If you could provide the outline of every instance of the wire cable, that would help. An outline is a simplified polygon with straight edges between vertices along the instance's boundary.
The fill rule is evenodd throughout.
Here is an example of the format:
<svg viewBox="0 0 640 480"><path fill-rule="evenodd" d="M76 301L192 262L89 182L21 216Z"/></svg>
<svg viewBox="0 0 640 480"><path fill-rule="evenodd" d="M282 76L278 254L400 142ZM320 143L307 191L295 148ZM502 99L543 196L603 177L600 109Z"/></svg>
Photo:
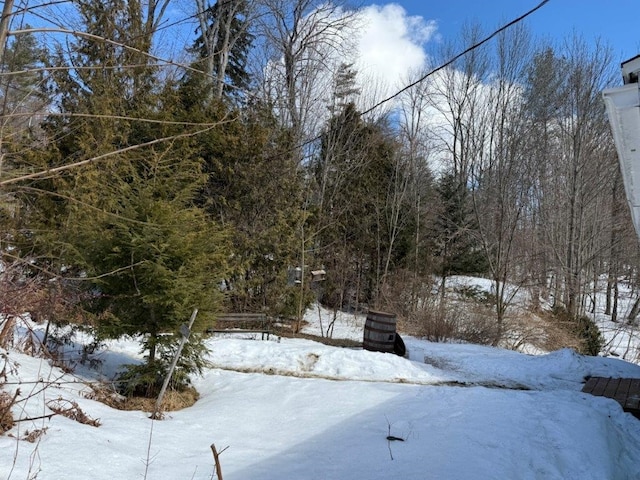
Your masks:
<svg viewBox="0 0 640 480"><path fill-rule="evenodd" d="M406 91L421 83L434 74L446 68L468 53L480 47L504 31L516 24L519 23L549 2L549 0L544 0L536 6L520 16L499 28L483 39L472 45L443 64L433 69L417 80L399 90L395 93L379 102L367 110L361 113L361 115L366 115L386 103L396 98Z"/></svg>
<svg viewBox="0 0 640 480"><path fill-rule="evenodd" d="M403 87L388 97L385 98L363 112L359 112L360 117L368 114L401 95L403 93L421 83L431 76L453 64L460 58L483 45L504 31L515 25L534 13L548 3L550 0L543 0L533 8L497 29L487 36L467 48L444 63L431 70L417 80ZM321 139L325 133L316 136L280 154L288 154L302 149ZM342 126L338 125L329 131L332 131Z"/></svg>

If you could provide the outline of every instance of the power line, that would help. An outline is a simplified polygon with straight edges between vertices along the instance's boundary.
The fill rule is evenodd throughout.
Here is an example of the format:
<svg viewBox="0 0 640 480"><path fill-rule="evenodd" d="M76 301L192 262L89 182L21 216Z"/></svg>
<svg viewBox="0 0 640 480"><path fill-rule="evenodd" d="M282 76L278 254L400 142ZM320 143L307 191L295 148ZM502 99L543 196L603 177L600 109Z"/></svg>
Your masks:
<svg viewBox="0 0 640 480"><path fill-rule="evenodd" d="M456 55L443 64L430 71L417 80L399 90L392 95L382 100L367 110L361 113L361 115L365 115L376 109L382 105L396 98L403 93L426 80L430 76L446 68L468 53L478 48L512 26L520 22L541 8L550 1L548 0L544 0L530 10L513 20L499 28L483 39L472 45L462 52Z"/></svg>
<svg viewBox="0 0 640 480"><path fill-rule="evenodd" d="M360 117L370 113L385 104L395 99L403 93L421 83L434 74L448 67L467 54L485 44L504 31L528 17L547 4L550 0L543 0L530 10L500 27L481 40L473 44L444 63L431 70L415 81L403 87L388 97L376 103L376 104L364 111L359 113ZM187 70L202 73L200 70L152 55L127 46L112 40L101 38L82 32L64 29L46 28L40 28L36 29L26 29L8 33L12 34L34 32L38 31L43 32L49 31L61 33L68 33L92 38L133 50L137 51L152 59ZM321 139L324 134L319 134L314 137L299 144L283 152L273 155L274 157L298 151L308 146ZM197 14L187 17L171 24L159 27L163 29L189 20L196 17ZM339 125L333 128L339 128Z"/></svg>
<svg viewBox="0 0 640 480"><path fill-rule="evenodd" d="M504 31L523 20L547 4L550 0L543 0L533 8L497 29L481 40L473 44L463 51L437 67L433 69L415 81L407 85L388 97L380 101L368 109L358 114L361 117L368 114L401 95L403 93L421 83L431 76L451 65L465 55L485 44ZM320 134L315 137L300 144L283 153L289 153L297 151L321 139L324 134ZM330 130L331 131L340 127L339 125Z"/></svg>

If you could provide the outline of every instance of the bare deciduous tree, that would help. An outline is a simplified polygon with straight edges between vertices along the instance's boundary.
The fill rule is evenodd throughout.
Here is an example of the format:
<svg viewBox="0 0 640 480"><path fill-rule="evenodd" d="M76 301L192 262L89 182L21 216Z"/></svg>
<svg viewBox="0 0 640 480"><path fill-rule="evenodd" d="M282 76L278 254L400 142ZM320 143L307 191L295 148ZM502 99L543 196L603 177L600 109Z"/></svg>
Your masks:
<svg viewBox="0 0 640 480"><path fill-rule="evenodd" d="M322 91L330 88L328 82L342 61L347 58L356 20L355 13L347 10L337 3L324 3L317 0L261 0L258 30L264 42L267 63L264 67L264 87L270 100L274 102L282 121L292 129L294 141L298 142L315 135L320 122L324 117L323 109L327 102Z"/></svg>
<svg viewBox="0 0 640 480"><path fill-rule="evenodd" d="M525 107L520 90L519 83L529 62L531 49L528 32L520 25L498 37L495 56L494 79L485 86L485 113L480 118L485 120L483 135L476 141L481 148L472 159L470 167L474 209L477 220L480 239L493 282L497 327L495 343L501 339L507 306L514 292L508 290L508 285L518 285L520 280L514 276L518 260L515 245L520 232L523 215L527 208L532 180L532 167L526 149Z"/></svg>
<svg viewBox="0 0 640 480"><path fill-rule="evenodd" d="M231 52L235 49L237 44L246 38L256 18L256 2L252 0L233 0L217 1L213 6L206 0L195 0L197 17L205 53L203 70L211 78L213 98L221 99L225 88Z"/></svg>

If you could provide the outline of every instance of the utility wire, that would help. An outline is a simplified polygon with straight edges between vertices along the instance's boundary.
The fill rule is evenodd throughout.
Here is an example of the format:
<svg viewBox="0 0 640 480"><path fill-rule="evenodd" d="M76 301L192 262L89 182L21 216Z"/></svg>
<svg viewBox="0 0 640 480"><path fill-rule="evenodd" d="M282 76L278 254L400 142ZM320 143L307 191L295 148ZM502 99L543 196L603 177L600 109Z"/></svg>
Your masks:
<svg viewBox="0 0 640 480"><path fill-rule="evenodd" d="M541 8L550 1L548 0L544 0L530 10L513 20L499 28L483 39L472 45L462 52L456 55L446 62L435 68L430 71L417 80L399 90L395 93L379 102L367 110L361 113L361 115L366 115L386 103L396 98L403 93L426 80L430 76L446 68L468 53L478 48L512 26L520 22Z"/></svg>
<svg viewBox="0 0 640 480"><path fill-rule="evenodd" d="M360 117L368 114L385 104L395 99L403 93L421 83L434 74L448 67L465 55L485 44L504 31L528 17L547 4L550 0L543 0L530 10L500 27L481 40L473 44L441 65L431 70L415 81L403 87L388 97L380 101L371 107L364 111L359 113ZM298 151L308 146L321 139L324 134L319 134L314 137L299 144L283 152L271 156L274 157ZM8 32L12 34L35 31L54 31L66 33L71 33L83 36L92 37L96 37L85 33L60 29L46 29L39 28L13 32ZM151 55L144 52L140 52L153 59L186 69L199 72L199 70ZM135 50L137 50L130 47L105 39L100 40ZM173 25L194 18L197 14L196 14L169 25ZM333 128L338 128L341 126L337 126Z"/></svg>
<svg viewBox="0 0 640 480"><path fill-rule="evenodd" d="M364 111L359 113L360 117L368 114L401 95L403 93L421 83L431 76L451 65L465 55L485 44L504 31L523 20L547 4L550 0L543 0L533 8L511 21L497 29L481 40L473 44L466 49L449 60L430 71L417 80L407 85L388 97L380 101L371 107ZM291 153L299 150L321 139L324 134L320 134L315 137L308 140L298 145L283 153ZM340 125L330 130L331 131L340 127Z"/></svg>

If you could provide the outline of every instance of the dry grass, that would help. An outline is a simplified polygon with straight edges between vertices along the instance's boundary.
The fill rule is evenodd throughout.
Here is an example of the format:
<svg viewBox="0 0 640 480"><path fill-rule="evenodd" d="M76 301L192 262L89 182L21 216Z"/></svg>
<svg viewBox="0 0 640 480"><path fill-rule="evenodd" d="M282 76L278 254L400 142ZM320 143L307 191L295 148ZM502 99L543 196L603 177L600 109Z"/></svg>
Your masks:
<svg viewBox="0 0 640 480"><path fill-rule="evenodd" d="M563 348L570 348L579 351L581 347L581 341L575 333L575 323L564 321L551 313L545 313L540 316L540 321L542 322L545 334L540 346L544 351L554 351Z"/></svg>
<svg viewBox="0 0 640 480"><path fill-rule="evenodd" d="M100 420L91 418L90 416L83 412L76 402L58 398L58 399L47 401L47 407L53 412L80 423L96 427L101 426Z"/></svg>
<svg viewBox="0 0 640 480"><path fill-rule="evenodd" d="M192 386L182 391L174 391L168 390L163 399L160 409L162 411L177 411L194 405L199 398L198 392ZM122 410L138 410L150 412L154 412L156 401L154 398L139 397L124 397L123 401L119 402L115 405L107 403L113 407Z"/></svg>
<svg viewBox="0 0 640 480"><path fill-rule="evenodd" d="M92 384L90 392L84 394L84 397L90 399L98 401L113 408L122 409L122 404L126 401L126 397L116 392L114 388L109 386L109 384Z"/></svg>
<svg viewBox="0 0 640 480"><path fill-rule="evenodd" d="M547 341L547 323L538 315L532 312L524 311L516 311L508 315L504 323L504 331L500 342L500 346L509 349L519 351L526 347L532 346L541 350L545 350L544 346Z"/></svg>
<svg viewBox="0 0 640 480"><path fill-rule="evenodd" d="M48 428L49 427L43 427L45 428L30 430L32 431L25 431L24 435L21 439L26 441L30 443L34 443L42 436L47 432Z"/></svg>
<svg viewBox="0 0 640 480"><path fill-rule="evenodd" d="M120 394L105 384L92 386L92 391L84 397L98 401L118 410L125 410L129 411L138 410L152 412L155 408L156 399L136 396L127 397ZM165 395L161 407L161 411L177 411L194 405L199 398L199 394L195 388L190 387L181 392L168 390Z"/></svg>
<svg viewBox="0 0 640 480"><path fill-rule="evenodd" d="M11 411L11 406L13 405L15 398L5 392L0 392L0 435L1 435L8 431L15 425L14 418Z"/></svg>

